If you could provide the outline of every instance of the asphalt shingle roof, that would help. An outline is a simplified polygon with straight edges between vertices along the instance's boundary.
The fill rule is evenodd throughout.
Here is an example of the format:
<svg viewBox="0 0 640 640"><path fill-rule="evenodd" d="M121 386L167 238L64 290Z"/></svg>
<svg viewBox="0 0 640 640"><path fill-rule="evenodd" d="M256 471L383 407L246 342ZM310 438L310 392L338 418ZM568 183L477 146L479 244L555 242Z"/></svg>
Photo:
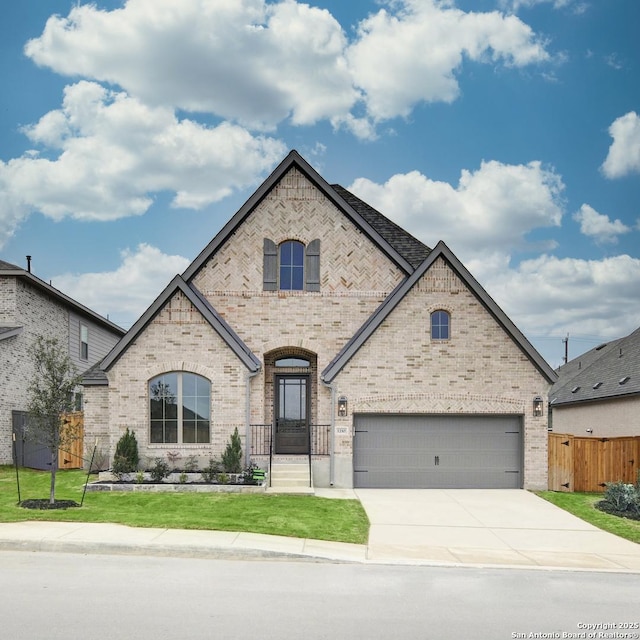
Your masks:
<svg viewBox="0 0 640 640"><path fill-rule="evenodd" d="M330 186L379 234L415 269L424 261L431 251L431 249L371 206L338 184L334 184Z"/></svg>
<svg viewBox="0 0 640 640"><path fill-rule="evenodd" d="M640 394L640 327L628 336L598 346L566 364L558 370L559 378L550 390L549 399L552 405L576 403Z"/></svg>

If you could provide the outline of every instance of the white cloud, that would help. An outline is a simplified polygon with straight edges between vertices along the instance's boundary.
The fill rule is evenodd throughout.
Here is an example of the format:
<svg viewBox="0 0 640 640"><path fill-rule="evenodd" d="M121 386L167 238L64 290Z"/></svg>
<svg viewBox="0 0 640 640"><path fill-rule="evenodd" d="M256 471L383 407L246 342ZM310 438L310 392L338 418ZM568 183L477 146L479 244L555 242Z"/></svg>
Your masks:
<svg viewBox="0 0 640 640"><path fill-rule="evenodd" d="M376 121L407 115L417 102L453 101L460 91L454 75L464 59L518 66L548 61L549 55L530 27L515 17L497 13L467 13L435 0L388 0L387 8L361 22L355 39L351 44L341 26L328 11L290 0L274 3L255 0L130 0L120 9L106 12L93 5L74 6L67 17L51 16L41 36L28 42L24 51L35 62L66 76L78 76L116 84L146 104L214 114L255 129L272 128L289 117L294 124L307 125L325 119L350 129L360 137L373 137L372 124L353 112L365 104L368 117Z"/></svg>
<svg viewBox="0 0 640 640"><path fill-rule="evenodd" d="M614 120L609 128L609 132L613 139L607 156L601 168L605 176L609 178L619 178L632 173L640 173L640 116L634 112L630 112Z"/></svg>
<svg viewBox="0 0 640 640"><path fill-rule="evenodd" d="M589 335L609 339L626 335L637 328L640 315L640 259L624 255L595 260L560 258L548 255L543 255L535 259L521 262L518 267L494 271L483 283L491 294L522 330L529 336L561 336L569 332L573 335Z"/></svg>
<svg viewBox="0 0 640 640"><path fill-rule="evenodd" d="M594 238L597 243L609 243L613 244L617 242L617 236L631 231L631 228L627 226L618 219L611 221L608 216L599 213L587 204L583 204L578 212L574 214L573 219L580 223L580 229L583 234Z"/></svg>
<svg viewBox="0 0 640 640"><path fill-rule="evenodd" d="M355 194L390 217L430 246L434 246L438 240L444 240L463 261L476 255L489 256L495 252L508 253L515 248L524 249L527 245L526 235L535 228L560 226L563 206L561 195L564 188L561 177L551 169L546 169L538 161L524 165L508 165L493 161L482 163L480 168L474 172L463 170L457 188L445 182L434 181L416 171L392 176L385 184L380 185L363 178L358 179L349 187Z"/></svg>
<svg viewBox="0 0 640 640"><path fill-rule="evenodd" d="M560 225L564 207L561 195L564 187L561 176L535 162L524 165L505 165L494 161L483 163L477 171L463 171L457 188L447 183L433 181L417 172L395 175L382 185L360 178L348 188L430 246L443 239L519 328L536 343L549 345L541 351L553 366L559 365L562 355L560 339L568 333L612 338L626 335L636 328L640 314L640 259L624 255L595 260L560 258L545 253L536 259L519 262L513 258L520 250L541 248L527 243L527 234L533 230ZM623 232L618 220L613 222L583 204L581 218L592 233L598 226L600 238ZM548 241L546 252L556 244Z"/></svg>
<svg viewBox="0 0 640 640"><path fill-rule="evenodd" d="M531 8L537 5L544 4L552 4L554 9L570 8L574 13L579 14L583 13L588 9L588 4L589 3L571 0L500 0L499 5L502 9L508 10L516 12L521 8Z"/></svg>
<svg viewBox="0 0 640 640"><path fill-rule="evenodd" d="M162 107L149 107L122 92L111 92L93 82L82 81L66 88L62 108L44 115L36 124L23 129L34 144L43 146L50 157L31 152L0 165L0 246L10 237L18 223L35 210L57 220L67 216L85 220L110 220L144 213L152 205L154 193L164 190L174 192L173 207L199 208L223 198L234 190L254 183L257 178L282 158L286 150L280 141L262 136L255 137L239 126L223 123L215 127L208 127L186 119L178 121L172 110Z"/></svg>
<svg viewBox="0 0 640 640"><path fill-rule="evenodd" d="M161 292L176 274L183 272L191 261L181 256L164 254L158 248L145 244L141 244L133 251L128 249L120 253L122 261L117 270L109 272L76 274L61 274L52 279L53 286L85 305L127 329L145 310Z"/></svg>
<svg viewBox="0 0 640 640"><path fill-rule="evenodd" d="M466 13L442 3L420 0L406 0L396 15L382 9L359 24L359 39L349 48L348 57L356 84L365 92L368 112L375 121L399 116L407 116L416 103L438 101L451 102L457 98L460 90L455 75L465 58L482 62L502 62L508 65L523 66L548 60L549 56L543 44L535 36L530 27L514 16L505 16L497 12L487 13Z"/></svg>
<svg viewBox="0 0 640 640"><path fill-rule="evenodd" d="M309 124L337 113L346 114L358 98L343 56L346 38L339 24L328 11L291 1L269 4L261 0L128 0L121 10L105 11L88 4L74 7L67 18L51 16L41 36L28 42L24 52L37 63L64 75L84 77L117 84L150 105L162 105L194 112L209 112L254 128L272 127L291 115L294 124Z"/></svg>

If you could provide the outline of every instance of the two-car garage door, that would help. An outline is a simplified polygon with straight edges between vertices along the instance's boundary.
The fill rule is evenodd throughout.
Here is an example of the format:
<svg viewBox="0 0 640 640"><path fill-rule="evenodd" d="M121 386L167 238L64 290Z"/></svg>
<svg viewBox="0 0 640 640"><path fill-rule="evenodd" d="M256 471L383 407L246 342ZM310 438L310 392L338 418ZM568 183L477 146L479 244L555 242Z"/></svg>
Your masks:
<svg viewBox="0 0 640 640"><path fill-rule="evenodd" d="M522 444L522 420L520 416L485 415L428 415L360 414L355 416L354 459L354 486L358 488L522 488L523 449Z"/></svg>

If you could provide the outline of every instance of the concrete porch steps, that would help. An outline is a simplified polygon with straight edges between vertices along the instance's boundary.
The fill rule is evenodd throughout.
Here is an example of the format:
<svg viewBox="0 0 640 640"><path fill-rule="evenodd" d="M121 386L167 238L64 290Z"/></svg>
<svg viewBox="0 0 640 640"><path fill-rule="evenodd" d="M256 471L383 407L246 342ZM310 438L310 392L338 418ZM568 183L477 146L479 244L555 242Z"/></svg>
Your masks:
<svg viewBox="0 0 640 640"><path fill-rule="evenodd" d="M271 468L270 487L266 488L268 492L314 494L313 487L309 485L309 468L308 464L289 462L273 462Z"/></svg>

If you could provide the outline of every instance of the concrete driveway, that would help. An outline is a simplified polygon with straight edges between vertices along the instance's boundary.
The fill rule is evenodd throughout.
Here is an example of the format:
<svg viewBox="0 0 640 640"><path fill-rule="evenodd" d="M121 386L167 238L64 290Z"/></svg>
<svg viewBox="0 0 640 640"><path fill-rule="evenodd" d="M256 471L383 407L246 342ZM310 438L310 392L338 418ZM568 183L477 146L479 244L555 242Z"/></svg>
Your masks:
<svg viewBox="0 0 640 640"><path fill-rule="evenodd" d="M356 493L368 515L371 525L368 547L368 559L374 561L421 562L493 565L553 567L640 571L640 545L605 532L560 509L531 493L521 490L418 490L356 489Z"/></svg>

